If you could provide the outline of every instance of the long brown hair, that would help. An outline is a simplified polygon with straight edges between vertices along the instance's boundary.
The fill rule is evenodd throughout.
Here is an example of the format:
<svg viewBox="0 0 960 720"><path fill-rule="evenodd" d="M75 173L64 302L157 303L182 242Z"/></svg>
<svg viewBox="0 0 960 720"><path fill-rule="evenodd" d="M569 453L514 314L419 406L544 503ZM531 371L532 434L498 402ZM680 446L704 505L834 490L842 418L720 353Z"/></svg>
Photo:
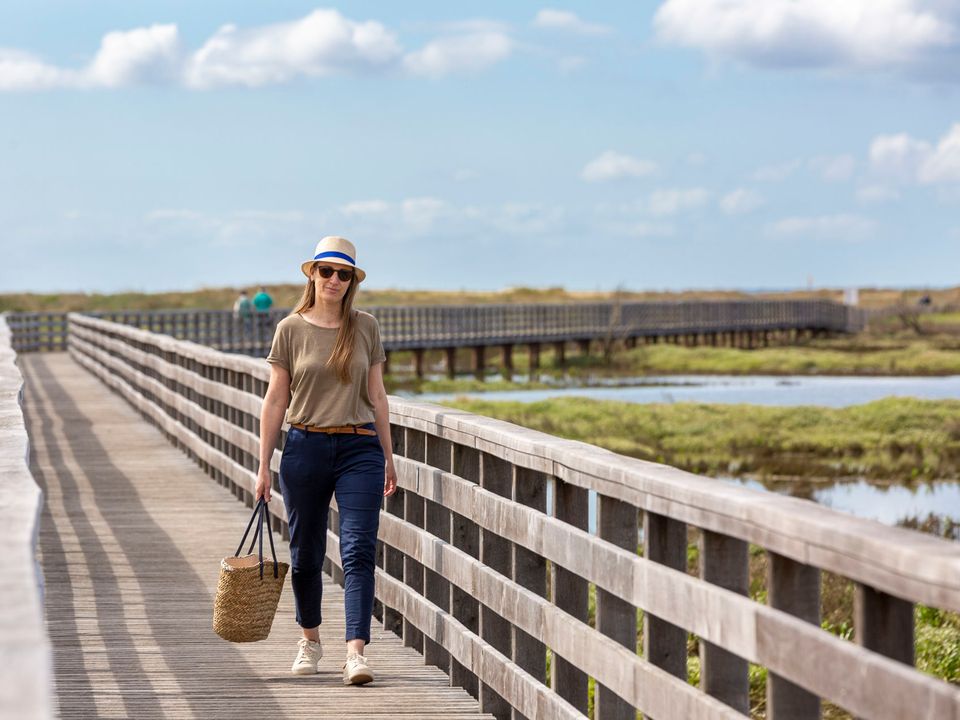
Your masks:
<svg viewBox="0 0 960 720"><path fill-rule="evenodd" d="M355 313L352 306L360 283L355 273L347 291L341 301L341 321L333 351L327 361L328 366L333 365L341 382L348 385L351 380L350 366L353 354L356 330ZM313 307L316 303L316 297L314 275L316 264L311 269L310 277L307 281L300 300L291 314L298 314Z"/></svg>

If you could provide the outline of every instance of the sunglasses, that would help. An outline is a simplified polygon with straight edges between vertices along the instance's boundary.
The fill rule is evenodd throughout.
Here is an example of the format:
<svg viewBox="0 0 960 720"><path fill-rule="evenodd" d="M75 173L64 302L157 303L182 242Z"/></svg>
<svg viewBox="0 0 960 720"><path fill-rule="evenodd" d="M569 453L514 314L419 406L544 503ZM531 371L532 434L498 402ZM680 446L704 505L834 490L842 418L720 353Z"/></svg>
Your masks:
<svg viewBox="0 0 960 720"><path fill-rule="evenodd" d="M323 279L330 279L335 272L339 280L343 282L347 282L353 279L354 275L354 270L339 269L335 269L329 266L316 266L317 271Z"/></svg>

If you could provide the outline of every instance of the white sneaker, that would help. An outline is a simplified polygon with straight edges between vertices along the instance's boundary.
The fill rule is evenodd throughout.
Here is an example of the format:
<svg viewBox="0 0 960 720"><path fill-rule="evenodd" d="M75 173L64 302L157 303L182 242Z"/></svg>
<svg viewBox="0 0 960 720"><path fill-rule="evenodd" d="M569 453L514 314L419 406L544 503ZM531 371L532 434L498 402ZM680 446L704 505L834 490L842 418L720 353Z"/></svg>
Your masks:
<svg viewBox="0 0 960 720"><path fill-rule="evenodd" d="M298 642L298 654L291 668L291 672L298 675L315 674L318 672L318 664L323 655L322 646L319 641L313 641L306 638L301 638Z"/></svg>
<svg viewBox="0 0 960 720"><path fill-rule="evenodd" d="M373 674L368 665L365 657L355 652L351 652L347 657L346 661L343 666L343 681L345 685L362 685L373 681Z"/></svg>

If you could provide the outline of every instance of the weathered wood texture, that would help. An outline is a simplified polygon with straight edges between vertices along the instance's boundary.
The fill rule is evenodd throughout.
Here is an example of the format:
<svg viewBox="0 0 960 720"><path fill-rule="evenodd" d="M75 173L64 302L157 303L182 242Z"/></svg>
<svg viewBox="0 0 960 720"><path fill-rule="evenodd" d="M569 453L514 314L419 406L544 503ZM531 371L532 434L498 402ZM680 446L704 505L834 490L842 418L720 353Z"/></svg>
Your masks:
<svg viewBox="0 0 960 720"><path fill-rule="evenodd" d="M542 304L538 305L498 304L471 306L375 306L362 308L378 317L385 349L390 350L471 347L475 350L478 369L482 368L485 346L531 344L532 355L539 353L539 344L563 341L587 343L591 340L781 330L857 332L865 325L865 311L824 300L800 300L796 301L723 301ZM276 323L288 313L289 309L277 309L243 320L227 310L134 311L92 312L84 314L228 351L263 355L268 350ZM66 313L10 313L15 349L21 352L64 349L66 342Z"/></svg>
<svg viewBox="0 0 960 720"><path fill-rule="evenodd" d="M11 344L11 334L4 317L0 314L0 526L4 536L3 551L0 555L0 655L0 667L4 667L4 680L0 684L0 718L12 720L38 720L52 717L51 654L43 623L41 575L36 556L37 539L43 496L28 468L30 441L21 408L23 380Z"/></svg>
<svg viewBox="0 0 960 720"><path fill-rule="evenodd" d="M621 713L616 697L653 718L744 717L719 699L742 705L742 660L766 666L770 673L814 696L836 702L862 718L930 718L960 720L960 692L882 654L885 647L844 641L805 621L789 598L778 597L776 607L759 604L742 594L742 580L725 553L705 552L704 561L721 563L695 578L682 569L687 540L683 525L710 532L710 544L743 548L730 540L753 543L788 561L842 575L903 601L960 610L960 547L953 543L837 513L811 503L752 491L449 408L392 398L391 419L395 433L403 430L396 460L404 508L382 513L382 538L391 564L378 577L383 615L394 627L400 617L404 636L466 681L476 678L476 692L498 717L575 717L581 709L579 692L553 692L529 657L531 642L541 643L555 658L554 681L563 673L579 685L579 672L591 677L608 692L610 712ZM253 477L248 457L257 447L249 415L255 387L268 377L267 364L99 320L71 317L70 349L73 356L123 395L238 494L249 493ZM569 516L570 491L596 491L609 518L622 516L629 525L639 512L662 546L641 557L632 546L633 529L621 537L611 525L600 539L584 531L584 519ZM711 679L731 686L690 687L669 658L675 655L672 627L693 634L737 660L728 674L714 666ZM622 620L631 606L640 608L663 626L651 657L638 656L628 642ZM586 582L593 584L611 613L592 628L578 602ZM544 481L556 489L552 514L517 488L519 483ZM553 592L541 592L516 565L519 556L527 569L550 564ZM450 597L476 599L480 612L446 604L445 581L451 585ZM448 511L452 530L436 529L445 516Z"/></svg>
<svg viewBox="0 0 960 720"><path fill-rule="evenodd" d="M326 578L321 633L326 652L318 676L298 677L289 673L299 635L289 583L284 591L269 639L254 644L232 644L217 638L210 626L220 558L234 551L250 511L209 479L186 457L169 446L157 430L141 420L135 411L64 354L31 355L24 360L28 426L34 449L32 470L48 496L41 523L40 544L46 587L46 622L51 640L60 718L95 718L356 718L360 720L481 717L477 702L435 668L427 665L394 634L375 627L366 653L376 673L376 683L362 688L341 685L344 627L342 590ZM278 556L289 562L287 544L278 541Z"/></svg>

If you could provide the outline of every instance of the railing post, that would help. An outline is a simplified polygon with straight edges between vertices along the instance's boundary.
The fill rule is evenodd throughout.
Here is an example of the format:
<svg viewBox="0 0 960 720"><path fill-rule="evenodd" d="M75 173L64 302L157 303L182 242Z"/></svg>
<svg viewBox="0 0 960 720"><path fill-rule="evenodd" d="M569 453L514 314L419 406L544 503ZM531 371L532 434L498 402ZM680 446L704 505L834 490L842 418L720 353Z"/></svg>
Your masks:
<svg viewBox="0 0 960 720"><path fill-rule="evenodd" d="M402 582L403 578L404 557L402 552L388 545L384 545L383 566L386 573L398 579ZM384 629L393 632L402 638L403 628L403 615L397 609L384 606L382 620ZM385 511L392 515L402 518L404 509L404 497L405 491L399 487L394 494L384 498ZM401 456L405 456L404 435L404 430L401 426L391 425L392 446L395 454Z"/></svg>
<svg viewBox="0 0 960 720"><path fill-rule="evenodd" d="M480 463L480 487L510 499L513 487L513 466L508 462L486 452L481 452ZM480 562L508 578L512 576L512 558L511 543L496 533L480 528ZM512 635L510 622L488 608L480 605L480 637L508 657L512 657ZM481 711L491 713L499 720L510 720L512 708L506 700L486 685L481 684L480 693Z"/></svg>
<svg viewBox="0 0 960 720"><path fill-rule="evenodd" d="M912 603L879 591L861 583L856 583L854 599L854 627L856 643L861 646L908 665L914 665L914 607Z"/></svg>
<svg viewBox="0 0 960 720"><path fill-rule="evenodd" d="M649 613L644 612L643 653L649 662L686 681L687 677L687 631ZM646 511L644 517L644 551L647 559L684 572L687 564L687 530L685 524L667 517Z"/></svg>
<svg viewBox="0 0 960 720"><path fill-rule="evenodd" d="M478 559L480 555L480 530L477 524L457 513L451 513L451 542L457 548ZM471 594L454 585L450 585L450 604L454 617L473 633L479 635L479 603ZM452 456L452 472L463 479L476 484L480 483L480 451L470 447L454 444ZM450 672L451 685L462 687L475 698L479 700L479 682L476 674L451 657Z"/></svg>
<svg viewBox="0 0 960 720"><path fill-rule="evenodd" d="M589 584L584 578L553 563L551 583L554 604L575 618L586 623L588 619ZM554 653L551 658L551 689L585 715L588 711L588 676L580 668ZM554 514L556 518L582 530L588 530L588 491L556 478L554 482Z"/></svg>
<svg viewBox="0 0 960 720"><path fill-rule="evenodd" d="M745 715L749 715L749 670L747 661L714 644L701 640L700 645L701 673L701 689ZM741 540L702 529L700 540L700 575L703 580L746 596L749 591L749 567L748 544Z"/></svg>
<svg viewBox="0 0 960 720"><path fill-rule="evenodd" d="M425 529L432 535L446 542L450 542L451 534L450 511L438 503L424 499L425 515ZM424 571L425 589L425 598L446 612L450 612L450 582L440 574L425 567ZM450 472L451 467L451 457L452 449L450 441L431 435L426 435L426 462L429 466ZM425 663L437 666L449 675L450 653L439 644L425 635L424 640L424 659Z"/></svg>
<svg viewBox="0 0 960 720"><path fill-rule="evenodd" d="M597 629L635 653L637 648L637 607L598 586L596 611ZM638 542L638 510L634 505L603 495L598 495L598 534L602 539L636 554ZM596 691L595 720L636 720L636 711L633 706L598 682ZM614 567L606 570L614 572Z"/></svg>
<svg viewBox="0 0 960 720"><path fill-rule="evenodd" d="M768 551L767 584L769 605L813 624L820 625L820 572L818 568L800 563ZM813 720L820 717L820 699L815 695L771 672L767 679L767 717L771 720Z"/></svg>
<svg viewBox="0 0 960 720"><path fill-rule="evenodd" d="M513 544L513 578L518 584L542 597L546 597L547 590L546 573L546 562L543 557L518 544ZM512 628L513 638L513 661L540 682L546 682L546 645L515 626ZM513 501L542 512L546 512L546 494L547 478L543 473L516 466L513 483ZM514 720L524 720L524 716L514 709Z"/></svg>
<svg viewBox="0 0 960 720"><path fill-rule="evenodd" d="M423 527L424 515L424 507L423 498L414 492L406 491L404 495L404 520L418 527ZM404 584L422 596L424 588L424 569L422 564L408 556L404 556ZM405 445L406 457L423 462L425 458L425 445L423 432L405 428ZM422 655L424 647L423 633L405 618L403 628L403 645L415 648Z"/></svg>

